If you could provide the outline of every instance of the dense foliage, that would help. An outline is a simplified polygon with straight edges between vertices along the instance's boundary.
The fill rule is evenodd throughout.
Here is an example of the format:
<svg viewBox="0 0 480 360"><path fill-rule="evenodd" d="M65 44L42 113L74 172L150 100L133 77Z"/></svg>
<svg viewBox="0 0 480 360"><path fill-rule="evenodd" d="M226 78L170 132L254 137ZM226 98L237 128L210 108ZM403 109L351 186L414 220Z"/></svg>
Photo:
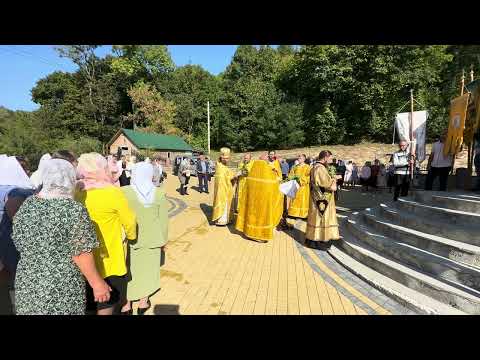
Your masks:
<svg viewBox="0 0 480 360"><path fill-rule="evenodd" d="M368 140L386 143L390 141L395 113L408 100L410 89L414 89L415 98L429 111L428 132L429 141L437 136L447 125L449 100L459 93L460 76L464 68L468 79L471 65L480 72L480 46L464 46L326 45L291 46L283 45L277 47L242 45L238 47L229 65L222 74L215 76L198 65L175 66L165 45L115 45L110 55L101 59L95 55L95 45L58 46L58 55L69 58L79 67L75 73L55 72L38 81L31 92L33 101L40 105L34 112L10 111L0 107L0 153L23 154L35 163L43 152L66 148L79 152L92 150L101 151L119 127L176 134L183 137L196 148L207 148L207 100L210 104L212 147L230 146L237 151L358 142Z"/></svg>

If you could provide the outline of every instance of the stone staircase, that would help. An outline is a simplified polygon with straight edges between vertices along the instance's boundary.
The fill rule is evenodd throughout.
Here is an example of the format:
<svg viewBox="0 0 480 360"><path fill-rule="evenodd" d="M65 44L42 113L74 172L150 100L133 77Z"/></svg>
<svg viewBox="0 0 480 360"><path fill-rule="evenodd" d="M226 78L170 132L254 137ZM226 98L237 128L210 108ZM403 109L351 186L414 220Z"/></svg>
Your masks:
<svg viewBox="0 0 480 360"><path fill-rule="evenodd" d="M351 271L372 285L414 311L424 314L480 314L480 196L473 194L429 192L417 191L413 197L400 200L394 203L382 204L377 208L362 211L344 219L341 224L341 231L344 238L329 250L330 255Z"/></svg>

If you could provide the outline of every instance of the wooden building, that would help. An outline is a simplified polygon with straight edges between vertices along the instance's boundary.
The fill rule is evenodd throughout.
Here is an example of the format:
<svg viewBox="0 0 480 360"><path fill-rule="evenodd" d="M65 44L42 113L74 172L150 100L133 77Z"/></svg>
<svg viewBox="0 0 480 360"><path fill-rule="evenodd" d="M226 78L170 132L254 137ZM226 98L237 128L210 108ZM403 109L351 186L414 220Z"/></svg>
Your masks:
<svg viewBox="0 0 480 360"><path fill-rule="evenodd" d="M164 161L165 165L170 165L177 155L191 154L193 151L192 147L181 138L177 136L152 133L147 133L126 129L120 129L107 144L109 154L117 154L119 151L119 147L122 154L130 155L134 155L141 150L147 150L152 152L152 156L160 156Z"/></svg>

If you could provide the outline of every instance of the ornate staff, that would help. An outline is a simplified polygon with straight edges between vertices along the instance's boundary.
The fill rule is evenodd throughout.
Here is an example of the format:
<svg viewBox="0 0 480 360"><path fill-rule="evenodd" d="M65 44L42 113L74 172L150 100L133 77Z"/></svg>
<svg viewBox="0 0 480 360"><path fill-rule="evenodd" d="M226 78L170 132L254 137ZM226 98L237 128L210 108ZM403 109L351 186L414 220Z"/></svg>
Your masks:
<svg viewBox="0 0 480 360"><path fill-rule="evenodd" d="M410 147L410 159L414 159L415 153L415 146L416 144L414 138L413 125L414 104L413 89L411 89L410 92L410 103L411 107L410 118L410 138L411 142ZM414 163L410 163L410 174L411 180L413 180L414 174Z"/></svg>

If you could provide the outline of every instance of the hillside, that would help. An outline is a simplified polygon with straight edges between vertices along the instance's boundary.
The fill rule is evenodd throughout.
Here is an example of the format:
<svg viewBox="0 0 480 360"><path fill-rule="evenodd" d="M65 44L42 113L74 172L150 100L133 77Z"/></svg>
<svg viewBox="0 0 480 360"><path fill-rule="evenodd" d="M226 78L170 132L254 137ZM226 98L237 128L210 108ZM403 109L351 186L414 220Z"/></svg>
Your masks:
<svg viewBox="0 0 480 360"><path fill-rule="evenodd" d="M318 156L319 152L326 149L330 150L334 155L335 158L345 160L352 160L358 165L362 165L367 161L372 161L375 159L379 159L382 163L387 163L389 159L389 155L398 149L397 145L373 143L363 143L355 145L331 145L311 147L291 149L289 150L276 150L279 156L288 158L295 157L299 154L304 154L308 157L313 156ZM467 167L467 151L465 150L459 154L455 163L455 168ZM232 163L238 163L242 158L244 153L232 153ZM266 151L255 151L251 153L253 158L257 158ZM210 156L215 160L219 155L218 151L212 151ZM431 144L427 144L427 159L431 149ZM422 165L426 166L427 162L426 160Z"/></svg>

